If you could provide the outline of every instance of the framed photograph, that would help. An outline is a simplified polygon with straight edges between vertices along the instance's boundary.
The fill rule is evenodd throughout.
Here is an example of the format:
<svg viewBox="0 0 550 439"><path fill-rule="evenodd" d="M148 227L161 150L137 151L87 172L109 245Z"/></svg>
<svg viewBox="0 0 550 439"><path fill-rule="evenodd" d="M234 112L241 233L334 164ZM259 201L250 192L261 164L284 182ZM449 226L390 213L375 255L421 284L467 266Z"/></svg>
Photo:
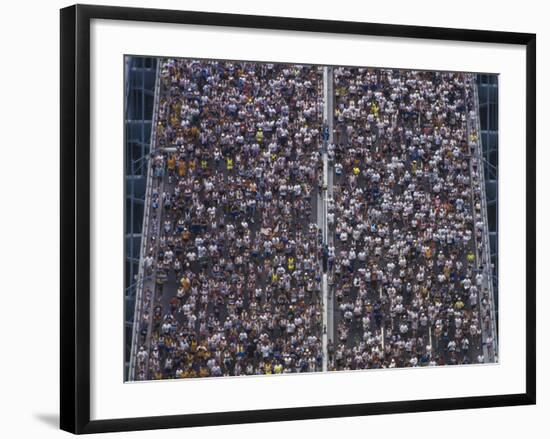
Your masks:
<svg viewBox="0 0 550 439"><path fill-rule="evenodd" d="M211 13L76 5L61 10L61 428L73 434L535 404L535 34Z"/></svg>

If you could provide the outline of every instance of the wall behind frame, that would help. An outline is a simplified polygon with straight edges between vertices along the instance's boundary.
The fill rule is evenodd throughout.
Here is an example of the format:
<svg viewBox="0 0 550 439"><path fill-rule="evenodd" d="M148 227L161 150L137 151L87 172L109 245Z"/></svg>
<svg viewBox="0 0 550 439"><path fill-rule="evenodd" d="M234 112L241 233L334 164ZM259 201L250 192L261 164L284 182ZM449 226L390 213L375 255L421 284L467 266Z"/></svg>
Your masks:
<svg viewBox="0 0 550 439"><path fill-rule="evenodd" d="M4 88L0 110L3 122L4 167L0 177L0 189L5 208L0 222L4 235L0 264L2 268L4 312L0 324L1 334L9 334L2 345L6 360L0 363L0 373L5 379L1 400L5 416L0 431L8 437L39 435L44 438L67 437L58 430L58 385L59 195L58 44L58 9L72 3L62 1L40 2L32 0L24 3L10 3L2 16L3 64L0 75ZM105 0L91 1L87 3L127 6L206 10L222 12L315 17L320 18L532 32L537 32L538 78L544 77L548 63L548 44L550 32L545 23L548 13L543 2L528 0L519 8L514 4L492 1L464 0L450 8L442 8L437 0L412 2L394 0L389 8L378 8L348 0L312 4L290 0L262 3L238 0L228 3L221 0L205 0L197 4L170 0L146 1ZM537 431L545 431L544 415L550 410L549 382L539 374L538 406L388 416L219 427L185 430L185 434L204 438L233 437L253 437L274 438L289 434L319 437L357 436L366 433L390 438L407 436L421 428L431 432L444 431L447 438L460 438L472 431L482 436L502 438L517 437L528 431L538 438ZM548 155L543 148L545 132L538 130L538 205L539 243L538 270L541 274L546 266L542 251L550 245L550 236L540 226L550 214L548 207L543 206L544 194L550 191L550 176L543 176L542 170L550 166ZM542 318L544 303L542 294L550 285L539 275L538 290L538 334L539 370L543 370L542 362L547 353L541 349L550 339L547 325ZM542 103L550 101L550 90L539 80L538 113L539 127L548 117ZM181 437L182 431L172 431L131 433L127 437ZM110 434L104 437L122 437Z"/></svg>

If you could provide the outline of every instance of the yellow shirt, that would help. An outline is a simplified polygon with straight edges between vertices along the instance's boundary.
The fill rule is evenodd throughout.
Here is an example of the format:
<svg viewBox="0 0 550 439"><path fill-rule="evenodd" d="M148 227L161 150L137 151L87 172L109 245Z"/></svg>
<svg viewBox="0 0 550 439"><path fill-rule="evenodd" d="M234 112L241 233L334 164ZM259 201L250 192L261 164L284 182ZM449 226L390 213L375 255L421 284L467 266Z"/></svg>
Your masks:
<svg viewBox="0 0 550 439"><path fill-rule="evenodd" d="M169 168L171 170L175 168L176 161L174 157L172 156L168 158L167 162L168 170Z"/></svg>
<svg viewBox="0 0 550 439"><path fill-rule="evenodd" d="M294 258L289 258L288 261L288 268L289 270L293 270L294 268Z"/></svg>
<svg viewBox="0 0 550 439"><path fill-rule="evenodd" d="M179 161L178 162L178 172L180 176L184 176L185 174L186 169L186 165L185 161L181 160Z"/></svg>

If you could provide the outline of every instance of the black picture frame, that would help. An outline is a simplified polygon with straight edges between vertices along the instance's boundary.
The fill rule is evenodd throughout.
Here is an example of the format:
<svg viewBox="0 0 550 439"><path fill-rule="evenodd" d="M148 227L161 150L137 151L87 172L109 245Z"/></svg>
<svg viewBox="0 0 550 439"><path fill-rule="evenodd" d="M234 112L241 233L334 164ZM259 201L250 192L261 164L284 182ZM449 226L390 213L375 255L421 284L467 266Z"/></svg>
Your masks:
<svg viewBox="0 0 550 439"><path fill-rule="evenodd" d="M60 113L61 149L60 161L61 167L61 272L61 319L60 323L61 347L60 425L62 429L76 434L275 421L461 409L536 404L536 165L536 34L351 22L167 10L80 5L61 9L60 32L60 69L61 109ZM90 142L90 23L92 19L121 20L250 28L414 38L453 41L512 44L526 46L526 144L527 148L526 241L526 358L525 393L487 396L292 408L216 413L188 414L120 419L90 420L90 411Z"/></svg>

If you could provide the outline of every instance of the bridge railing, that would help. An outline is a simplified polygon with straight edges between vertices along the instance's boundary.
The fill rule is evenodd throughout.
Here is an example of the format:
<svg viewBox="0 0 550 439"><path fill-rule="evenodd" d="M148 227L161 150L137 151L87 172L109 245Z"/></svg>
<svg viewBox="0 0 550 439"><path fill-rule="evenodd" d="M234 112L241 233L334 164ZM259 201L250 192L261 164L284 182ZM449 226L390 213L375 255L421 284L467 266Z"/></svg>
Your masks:
<svg viewBox="0 0 550 439"><path fill-rule="evenodd" d="M144 309L144 299L143 294L145 278L144 261L147 253L150 222L151 196L153 189L153 171L150 158L156 146L156 132L160 91L160 59L158 59L156 69L155 77L154 100L149 155L147 162L147 172L143 222L138 273L137 280L135 286L136 289L134 311L134 318L132 332L131 349L129 362L128 379L132 382L135 378L135 359L138 351L140 322Z"/></svg>
<svg viewBox="0 0 550 439"><path fill-rule="evenodd" d="M484 292L487 292L489 312L491 323L488 332L483 321L480 322L482 329L482 336L485 347L484 355L486 362L494 362L498 357L498 345L496 325L496 318L491 256L488 223L488 207L486 191L484 165L479 115L480 114L479 105L478 87L475 79L475 75L471 75L470 84L470 89L472 94L471 105L468 109L469 111L473 110L475 115L472 120L468 111L468 121L467 119L468 133L468 140L470 145L473 145L472 157L472 161L476 166L479 185L479 199L481 206L480 212L481 218L478 217L473 205L474 219L477 228L478 218L482 225L480 247L476 246L476 254L477 268L483 272L483 290L480 294L480 299L485 295Z"/></svg>

